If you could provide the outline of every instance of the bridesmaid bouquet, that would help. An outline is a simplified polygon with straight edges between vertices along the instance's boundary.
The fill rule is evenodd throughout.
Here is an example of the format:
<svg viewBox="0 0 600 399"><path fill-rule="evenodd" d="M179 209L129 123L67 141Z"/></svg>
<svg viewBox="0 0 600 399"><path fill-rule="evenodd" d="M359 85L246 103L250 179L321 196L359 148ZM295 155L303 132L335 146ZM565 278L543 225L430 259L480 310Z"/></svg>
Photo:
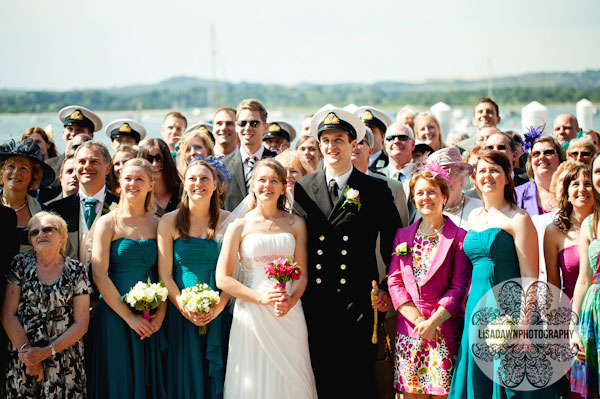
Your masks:
<svg viewBox="0 0 600 399"><path fill-rule="evenodd" d="M131 288L129 292L122 296L122 301L126 302L130 307L143 312L143 315L146 320L150 320L150 310L158 308L162 302L166 301L168 295L168 291L166 287L164 287L164 282L152 283L149 277L147 283L140 281L133 287Z"/></svg>
<svg viewBox="0 0 600 399"><path fill-rule="evenodd" d="M267 277L275 280L279 283L277 288L285 289L286 283L292 280L298 280L302 273L301 268L297 266L297 263L292 261L290 258L278 258L267 264L264 268Z"/></svg>
<svg viewBox="0 0 600 399"><path fill-rule="evenodd" d="M489 349L491 354L494 355L498 354L504 350L515 337L517 322L511 317L507 315L502 315L491 321L484 330L483 335L485 338L485 342Z"/></svg>
<svg viewBox="0 0 600 399"><path fill-rule="evenodd" d="M212 307L219 303L220 299L219 293L215 291L206 283L198 283L190 287L186 288L181 291L181 300L186 310L190 312L199 312L205 314L209 313ZM203 335L207 335L208 325L199 326L199 334Z"/></svg>

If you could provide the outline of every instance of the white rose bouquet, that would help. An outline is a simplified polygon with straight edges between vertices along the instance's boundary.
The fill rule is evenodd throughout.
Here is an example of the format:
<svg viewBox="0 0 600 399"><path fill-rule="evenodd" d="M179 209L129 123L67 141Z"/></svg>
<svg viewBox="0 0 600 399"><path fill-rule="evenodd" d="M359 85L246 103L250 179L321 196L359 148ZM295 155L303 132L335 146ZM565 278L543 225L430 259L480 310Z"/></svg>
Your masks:
<svg viewBox="0 0 600 399"><path fill-rule="evenodd" d="M489 323L483 332L486 344L489 348L492 355L496 355L505 349L515 337L517 322L511 317L507 315L503 315L496 318Z"/></svg>
<svg viewBox="0 0 600 399"><path fill-rule="evenodd" d="M139 311L143 312L144 317L148 320L150 319L150 310L158 308L162 302L166 301L168 295L168 291L163 282L154 283L153 284L149 277L147 283L140 281L125 294L121 299L131 307Z"/></svg>
<svg viewBox="0 0 600 399"><path fill-rule="evenodd" d="M209 313L212 307L220 302L220 297L218 292L214 290L206 283L198 283L190 287L186 288L181 291L181 300L186 310L190 312L199 312L205 314ZM202 335L206 335L208 326L204 325L199 327L199 333Z"/></svg>

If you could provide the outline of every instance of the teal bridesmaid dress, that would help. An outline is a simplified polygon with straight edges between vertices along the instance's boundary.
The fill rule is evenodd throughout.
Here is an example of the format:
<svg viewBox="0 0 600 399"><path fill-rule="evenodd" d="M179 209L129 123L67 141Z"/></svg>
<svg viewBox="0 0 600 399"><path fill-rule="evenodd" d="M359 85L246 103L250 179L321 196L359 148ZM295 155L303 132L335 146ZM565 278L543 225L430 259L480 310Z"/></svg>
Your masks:
<svg viewBox="0 0 600 399"><path fill-rule="evenodd" d="M224 368L222 349L222 327L223 313L208 325L207 335L199 335L199 328L182 316L172 303L169 303L164 327L169 347L166 363L166 386L168 398L223 398ZM215 273L216 265L220 250L220 243L214 239L209 240L190 236L188 240L178 239L173 242L173 278L180 290L198 283L206 283L216 290Z"/></svg>
<svg viewBox="0 0 600 399"><path fill-rule="evenodd" d="M142 340L134 330L100 298L96 307L91 367L90 386L90 397L102 399L111 398L119 399L124 398L132 399L163 398L167 397L165 391L162 364L162 353L166 351L166 342L162 328L150 337ZM152 274L156 267L157 257L157 243L155 239L137 241L125 237L111 242L108 275L121 295L126 294L138 281L147 281L148 277L152 278Z"/></svg>
<svg viewBox="0 0 600 399"><path fill-rule="evenodd" d="M550 388L532 391L515 391L497 384L481 371L474 358L471 347L474 341L474 336L478 329L471 325L471 319L480 299L494 286L507 280L520 277L519 263L513 238L509 233L499 228L490 228L480 232L469 230L464 239L464 251L473 264L471 288L466 305L464 328L456 366L449 395L450 399L468 399L535 398L542 398L549 399L558 395Z"/></svg>

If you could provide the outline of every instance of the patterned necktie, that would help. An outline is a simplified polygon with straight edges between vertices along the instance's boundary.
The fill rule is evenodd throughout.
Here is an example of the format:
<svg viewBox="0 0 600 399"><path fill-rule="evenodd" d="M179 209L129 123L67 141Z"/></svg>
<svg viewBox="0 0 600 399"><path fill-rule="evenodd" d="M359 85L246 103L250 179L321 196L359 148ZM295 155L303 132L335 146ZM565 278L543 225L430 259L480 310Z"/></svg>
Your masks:
<svg viewBox="0 0 600 399"><path fill-rule="evenodd" d="M252 172L254 168L256 162L256 158L253 156L247 158L246 163L247 161L247 171L245 177L246 188L249 189L249 186L251 178Z"/></svg>
<svg viewBox="0 0 600 399"><path fill-rule="evenodd" d="M338 190L339 190L337 183L335 179L331 179L328 184L329 188L329 193L332 204L333 205L335 206L339 198Z"/></svg>
<svg viewBox="0 0 600 399"><path fill-rule="evenodd" d="M97 214L96 209L96 205L99 201L97 199L89 198L88 198L84 200L85 209L84 214L84 215L86 222L86 223L88 230L90 229L95 219Z"/></svg>

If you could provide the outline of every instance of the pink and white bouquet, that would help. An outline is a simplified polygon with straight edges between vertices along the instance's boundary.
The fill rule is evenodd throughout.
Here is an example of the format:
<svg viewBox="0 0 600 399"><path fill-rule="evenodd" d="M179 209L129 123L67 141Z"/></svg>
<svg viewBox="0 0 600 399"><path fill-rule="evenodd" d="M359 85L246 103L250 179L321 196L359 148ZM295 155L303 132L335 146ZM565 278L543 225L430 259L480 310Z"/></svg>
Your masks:
<svg viewBox="0 0 600 399"><path fill-rule="evenodd" d="M277 288L285 289L287 282L300 279L302 272L301 268L289 258L277 258L263 267L267 276L267 277L275 280L279 283Z"/></svg>
<svg viewBox="0 0 600 399"><path fill-rule="evenodd" d="M199 312L205 314L209 313L212 307L220 302L219 292L215 291L207 283L198 283L190 287L181 290L181 300L186 310L190 312ZM207 335L208 325L199 326L199 333L202 335Z"/></svg>
<svg viewBox="0 0 600 399"><path fill-rule="evenodd" d="M152 283L149 277L147 283L140 281L125 294L121 299L131 307L139 311L143 312L143 316L148 320L150 320L150 310L158 308L162 302L166 301L168 295L168 291L163 282Z"/></svg>

